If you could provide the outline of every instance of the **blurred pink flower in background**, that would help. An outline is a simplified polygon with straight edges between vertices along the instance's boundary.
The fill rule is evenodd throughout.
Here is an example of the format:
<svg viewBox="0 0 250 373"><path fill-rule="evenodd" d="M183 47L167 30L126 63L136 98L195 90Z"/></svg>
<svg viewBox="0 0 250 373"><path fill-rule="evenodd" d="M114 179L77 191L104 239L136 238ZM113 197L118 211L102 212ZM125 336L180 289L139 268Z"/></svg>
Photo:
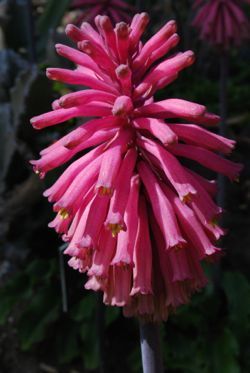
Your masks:
<svg viewBox="0 0 250 373"><path fill-rule="evenodd" d="M244 39L249 38L250 24L248 19L244 11L243 6L244 2L250 3L249 0L196 0L194 3L194 8L197 8L197 13L193 22L193 26L200 30L200 38L209 41L211 44L221 46L224 48L229 48L232 44L239 45Z"/></svg>
<svg viewBox="0 0 250 373"><path fill-rule="evenodd" d="M47 73L48 78L79 86L79 91L64 95L54 102L52 111L33 118L31 122L34 128L41 129L78 117L98 117L81 125L42 151L40 159L32 162L35 172L43 177L51 170L73 160L55 183L44 194L52 204L57 217L49 224L69 243L65 253L70 256L69 265L80 272L86 272L89 278L84 288L103 291L105 304L123 307L125 315L141 317L150 320L166 319L169 312L178 306L189 301L190 295L206 285L207 281L200 262L217 259L221 254L216 242L224 233L216 221L222 210L213 201L216 191L216 182L207 179L183 165L181 160L188 158L215 172L219 172L233 180L237 178L242 166L221 157L218 153L229 154L235 146L233 141L209 132L205 127L216 125L221 118L208 112L205 106L177 98L154 101L154 94L174 81L182 70L194 63L194 53L190 51L176 54L164 60L163 58L179 41L174 20L169 22L144 44L140 40L149 21L148 15L143 13L135 15L130 25L122 22L113 27L108 16L96 16L95 21L98 32L89 23L83 23L80 29L71 24L66 27L66 34L77 44L77 49L62 45L55 45L58 54L74 62L77 66L75 70L48 68ZM81 89L85 85L90 89ZM85 149L91 150L85 155Z"/></svg>
<svg viewBox="0 0 250 373"><path fill-rule="evenodd" d="M71 5L71 9L78 10L76 19L74 23L80 25L84 21L94 23L94 20L97 15L100 14L109 16L113 24L117 23L121 21L130 22L132 17L131 18L130 14L134 9L133 7L122 0L73 0Z"/></svg>

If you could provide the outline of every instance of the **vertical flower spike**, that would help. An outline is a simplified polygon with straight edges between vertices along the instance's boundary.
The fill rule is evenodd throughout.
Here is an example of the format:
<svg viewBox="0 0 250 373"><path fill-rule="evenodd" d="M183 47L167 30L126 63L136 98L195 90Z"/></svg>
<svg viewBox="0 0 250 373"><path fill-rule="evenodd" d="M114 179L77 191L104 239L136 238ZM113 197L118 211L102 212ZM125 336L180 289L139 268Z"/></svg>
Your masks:
<svg viewBox="0 0 250 373"><path fill-rule="evenodd" d="M197 9L197 13L192 25L200 30L200 38L208 40L211 44L219 46L223 48L229 48L231 44L239 45L243 39L249 38L250 34L250 24L248 19L243 10L243 5L246 0L196 0L193 7Z"/></svg>
<svg viewBox="0 0 250 373"><path fill-rule="evenodd" d="M77 15L75 20L75 24L80 25L84 21L89 22L93 25L96 15L100 14L111 17L110 18L113 24L117 23L121 21L130 22L131 18L130 14L135 9L125 1L121 0L72 0L71 9L77 11Z"/></svg>
<svg viewBox="0 0 250 373"><path fill-rule="evenodd" d="M103 299L105 304L124 308L124 314L154 321L165 319L174 308L189 301L192 294L207 284L201 265L202 261L217 258L220 250L215 243L224 232L215 222L222 209L215 204L216 182L207 179L183 165L183 158L191 159L212 170L224 174L232 180L237 179L242 166L221 157L220 153L228 155L234 147L234 141L211 133L202 126L215 126L221 118L208 112L205 106L177 98L171 98L157 102L153 96L156 91L174 81L182 70L194 63L194 55L189 51L162 59L179 41L175 21L170 21L148 41L143 45L141 37L149 21L148 14L142 13L134 16L131 24L120 22L114 27L108 15L95 17L96 29L85 22L80 28L69 24L65 30L78 49L57 45L58 53L76 63L77 67L73 71L65 69L49 69L47 77L68 83L88 86L61 97L53 103L53 110L32 119L31 124L37 129L53 126L67 120L85 116L95 117L82 124L41 152L41 158L31 162L36 173L42 177L53 169L73 160L54 184L43 193L53 205L56 216L49 226L56 230L68 244L65 254L70 256L69 265L80 272L85 272L89 278L84 288L103 292ZM115 4L122 6L120 1L113 0Z"/></svg>

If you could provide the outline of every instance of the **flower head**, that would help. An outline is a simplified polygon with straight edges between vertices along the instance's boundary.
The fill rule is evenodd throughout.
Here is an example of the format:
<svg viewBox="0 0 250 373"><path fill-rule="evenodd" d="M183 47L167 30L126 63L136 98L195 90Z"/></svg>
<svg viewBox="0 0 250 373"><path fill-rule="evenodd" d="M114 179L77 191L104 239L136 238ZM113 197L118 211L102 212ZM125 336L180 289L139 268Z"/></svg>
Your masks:
<svg viewBox="0 0 250 373"><path fill-rule="evenodd" d="M238 177L241 166L222 157L218 153L229 154L235 145L233 141L209 132L205 127L217 125L219 117L208 112L205 106L181 99L171 98L160 101L153 100L155 92L173 82L182 70L194 63L194 56L191 50L162 59L179 41L174 20L169 22L144 44L140 40L149 20L146 13L135 15L131 24L119 23L113 28L108 16L97 16L95 20L98 31L94 30L87 22L80 29L72 25L67 25L66 34L77 44L78 50L62 45L55 46L58 53L76 63L76 70L53 68L47 71L48 78L79 86L78 91L64 95L53 103L53 110L32 119L31 124L37 129L52 126L76 117L96 117L81 125L42 151L40 159L32 162L35 172L44 177L46 173L78 156L44 194L53 204L56 217L50 224L68 244L65 253L71 256L69 265L81 272L86 272L89 278L85 288L103 291L105 304L124 307L125 315L134 315L153 320L165 319L170 311L179 305L188 302L191 294L204 286L207 282L201 266L203 260L217 259L220 251L215 242L225 233L215 222L222 211L213 200L216 190L216 183L205 178L190 170L182 164L184 158L190 159L209 169L227 176L232 180ZM90 89L82 89L83 84ZM91 150L85 155L85 149Z"/></svg>
<svg viewBox="0 0 250 373"><path fill-rule="evenodd" d="M200 31L200 38L207 40L212 44L225 48L229 48L232 44L239 45L243 39L249 37L250 24L248 19L244 12L243 7L244 1L249 3L249 0L196 0L194 3L194 7L198 9L196 16L193 22L193 26L197 27Z"/></svg>
<svg viewBox="0 0 250 373"><path fill-rule="evenodd" d="M109 16L111 20L114 24L121 21L130 22L131 20L130 14L133 9L133 7L122 0L72 0L71 8L78 11L77 14L76 24L80 25L83 21L87 22L94 23L95 17L99 14L105 15Z"/></svg>

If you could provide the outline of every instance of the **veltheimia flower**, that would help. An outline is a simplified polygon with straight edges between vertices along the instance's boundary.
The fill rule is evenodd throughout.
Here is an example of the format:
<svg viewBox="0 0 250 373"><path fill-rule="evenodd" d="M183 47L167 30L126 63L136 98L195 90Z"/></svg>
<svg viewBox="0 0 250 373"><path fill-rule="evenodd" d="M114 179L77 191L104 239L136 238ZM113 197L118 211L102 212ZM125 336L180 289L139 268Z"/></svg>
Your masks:
<svg viewBox="0 0 250 373"><path fill-rule="evenodd" d="M88 22L93 23L95 18L98 14L106 15L110 17L112 23L116 23L121 21L130 22L131 18L130 14L133 9L133 7L122 0L73 0L71 7L73 9L78 10L78 15L76 20L76 24L79 24L84 21Z"/></svg>
<svg viewBox="0 0 250 373"><path fill-rule="evenodd" d="M200 38L207 40L212 44L225 48L229 48L232 44L239 45L242 41L242 40L249 37L250 26L249 21L243 10L244 1L250 3L249 0L196 0L194 3L194 8L197 8L197 13L193 22L193 26L197 27L200 31Z"/></svg>
<svg viewBox="0 0 250 373"><path fill-rule="evenodd" d="M75 158L54 184L44 194L52 204L57 217L49 224L69 243L65 253L70 256L69 265L80 272L86 272L88 277L86 289L102 290L105 304L124 308L124 313L153 320L167 319L168 312L189 300L191 294L205 286L207 281L200 262L215 259L221 254L215 242L225 233L217 224L217 219L222 211L215 203L216 183L188 169L183 160L190 159L215 172L223 174L232 180L237 179L242 166L220 156L229 154L234 147L234 141L222 137L208 131L205 126L215 126L219 121L219 117L208 112L205 106L177 98L155 101L154 94L174 81L182 70L190 66L194 61L193 52L189 51L162 58L179 43L175 21L170 21L149 40L143 44L141 38L149 20L148 15L143 13L135 15L130 25L122 22L113 27L108 16L97 16L95 20L98 32L86 22L79 28L72 25L67 26L66 33L76 43L77 49L58 44L56 48L58 54L67 58L77 65L75 70L49 68L46 75L51 79L78 86L78 90L63 96L54 102L52 111L33 118L31 122L34 128L41 129L58 124L77 117L96 117L75 128L68 134L41 151L41 158L32 162L35 172L43 177L51 170Z"/></svg>

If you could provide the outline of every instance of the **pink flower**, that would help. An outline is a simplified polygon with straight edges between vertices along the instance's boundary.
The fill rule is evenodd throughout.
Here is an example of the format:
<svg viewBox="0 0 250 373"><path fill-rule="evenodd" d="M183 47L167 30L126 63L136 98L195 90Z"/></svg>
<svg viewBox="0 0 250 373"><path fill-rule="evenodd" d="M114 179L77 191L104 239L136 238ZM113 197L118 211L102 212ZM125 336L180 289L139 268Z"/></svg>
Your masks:
<svg viewBox="0 0 250 373"><path fill-rule="evenodd" d="M121 21L130 22L131 18L130 13L134 10L133 7L122 0L73 0L71 6L72 9L77 10L77 18L75 22L78 25L85 21L86 22L94 23L95 17L99 14L105 15L109 16L111 20L114 24Z"/></svg>
<svg viewBox="0 0 250 373"><path fill-rule="evenodd" d="M249 0L196 0L194 3L194 7L198 9L196 16L193 22L193 26L197 27L200 31L200 38L207 40L212 44L227 48L232 44L239 45L242 41L244 39L249 37L250 24L248 19L244 12L243 7L244 1L249 3Z"/></svg>
<svg viewBox="0 0 250 373"><path fill-rule="evenodd" d="M66 33L77 44L78 49L56 45L58 53L76 63L76 70L48 69L47 74L49 78L79 86L78 91L65 95L54 102L52 111L33 118L30 123L38 130L78 117L89 116L99 117L84 123L42 151L40 159L32 162L35 172L43 177L52 169L72 161L59 178L44 194L52 203L57 214L51 225L69 245L64 253L70 255L69 265L80 272L86 272L89 279L85 285L86 289L101 290L104 294L104 302L109 305L124 307L124 313L152 320L166 319L170 311L189 300L192 293L205 286L207 282L200 261L216 259L221 253L215 242L225 233L216 223L222 211L215 203L216 183L207 179L188 169L182 163L183 158L188 158L213 171L222 173L234 181L238 176L242 166L221 157L218 153L229 154L235 146L233 141L211 133L204 127L217 125L219 117L208 112L205 106L184 100L171 98L160 101L154 101L154 93L174 81L182 70L194 63L194 54L190 51L176 54L163 60L164 55L179 42L175 21L170 21L148 41L143 45L141 38L149 20L146 13L134 15L131 25L120 23L113 28L108 16L97 16L95 20L98 32L86 23L80 29L72 25L67 26ZM89 87L83 90L82 85Z"/></svg>

